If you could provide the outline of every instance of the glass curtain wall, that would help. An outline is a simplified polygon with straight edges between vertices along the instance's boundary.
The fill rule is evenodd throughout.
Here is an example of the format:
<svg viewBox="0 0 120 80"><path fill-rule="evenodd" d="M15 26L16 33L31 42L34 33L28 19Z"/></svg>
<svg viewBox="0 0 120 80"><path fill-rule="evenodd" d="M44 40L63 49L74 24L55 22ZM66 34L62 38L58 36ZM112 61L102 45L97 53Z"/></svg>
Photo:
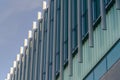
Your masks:
<svg viewBox="0 0 120 80"><path fill-rule="evenodd" d="M97 65L89 74L84 80L98 80L109 70L112 66L113 65L120 59L120 41L115 45L116 46L112 48L102 60L101 60L99 64L97 64Z"/></svg>

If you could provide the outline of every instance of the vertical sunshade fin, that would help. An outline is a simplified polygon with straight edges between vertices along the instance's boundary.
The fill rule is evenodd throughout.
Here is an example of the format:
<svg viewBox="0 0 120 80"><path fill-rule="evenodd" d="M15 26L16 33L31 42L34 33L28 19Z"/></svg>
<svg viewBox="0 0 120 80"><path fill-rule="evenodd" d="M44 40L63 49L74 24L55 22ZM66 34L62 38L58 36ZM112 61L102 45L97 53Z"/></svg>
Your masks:
<svg viewBox="0 0 120 80"><path fill-rule="evenodd" d="M54 0L54 22L53 35L53 58L52 62L53 60L52 64L53 62L52 67L52 80L56 80L56 33L57 27L56 29L57 25L56 20L57 20L57 16L55 15L57 15L56 11L57 7L56 9L57 5L55 4L57 4L57 0Z"/></svg>
<svg viewBox="0 0 120 80"><path fill-rule="evenodd" d="M100 7L101 19L101 28L104 30L106 30L106 13L105 4L104 0L100 0Z"/></svg>
<svg viewBox="0 0 120 80"><path fill-rule="evenodd" d="M51 12L50 7L51 0L49 0L48 7L48 16L47 25L48 23L47 29L48 33L47 31L47 43L46 56L46 80L49 80L49 58L50 46L50 28L51 30L50 21L50 10Z"/></svg>
<svg viewBox="0 0 120 80"><path fill-rule="evenodd" d="M20 59L18 67L19 66L18 76L18 80L21 80L22 68L22 63L23 51L24 50L22 46L20 49Z"/></svg>
<svg viewBox="0 0 120 80"><path fill-rule="evenodd" d="M78 62L81 63L83 62L83 58L82 53L83 55L82 50L82 25L81 20L82 22L81 17L81 10L82 12L81 7L81 0L77 0L77 17L78 15L77 19L78 23L77 21L78 27L77 31L78 29L77 33L78 32L77 36L78 34Z"/></svg>
<svg viewBox="0 0 120 80"><path fill-rule="evenodd" d="M41 68L37 66L40 65L38 63L40 58L39 57L40 51L39 53L40 44L39 46L40 42L40 36L41 38L40 33L40 29L41 25L39 24L41 24L42 16L41 12L38 12L38 20L37 25L38 23L37 27L38 26L37 30L37 34L36 45L36 53L35 66L35 75L34 80L38 80L38 71L39 69L37 68Z"/></svg>
<svg viewBox="0 0 120 80"><path fill-rule="evenodd" d="M64 48L64 44L63 46L64 38L64 0L61 0L61 17L60 15L61 19L60 34L60 80L63 80L63 68L64 54L64 50L63 52Z"/></svg>
<svg viewBox="0 0 120 80"><path fill-rule="evenodd" d="M34 74L33 75L34 71L33 73L34 69L34 64L33 66L34 62L34 50L35 46L34 48L35 42L35 33L37 28L36 23L37 22L34 23L33 21L33 29L32 34L33 32L32 36L33 34L32 41L32 46L31 51L32 51L30 55L31 55L30 68L30 80L33 80Z"/></svg>
<svg viewBox="0 0 120 80"><path fill-rule="evenodd" d="M94 46L94 42L93 39L94 41L93 36L93 30L92 17L92 0L87 0L88 8L88 26L89 38L89 46L92 47Z"/></svg>
<svg viewBox="0 0 120 80"><path fill-rule="evenodd" d="M44 57L43 51L44 53L43 49L44 51L44 25L45 19L44 18L44 14L43 12L43 16L42 27L42 34L41 38L42 36L41 41L41 56L40 60L41 58L40 63L41 63L40 66L40 80L44 79L43 78L43 55Z"/></svg>
<svg viewBox="0 0 120 80"><path fill-rule="evenodd" d="M70 78L73 74L73 70L72 66L73 68L72 59L72 0L69 0L68 3L68 60L69 74Z"/></svg>
<svg viewBox="0 0 120 80"><path fill-rule="evenodd" d="M30 68L29 64L30 66L30 57L29 59L30 55L30 44L32 37L32 31L29 31L28 36L29 34L28 39L28 49L27 47L28 50L26 58L26 71L25 75L26 73L25 80L28 80L29 79L29 75L30 73L29 72Z"/></svg>
<svg viewBox="0 0 120 80"><path fill-rule="evenodd" d="M43 15L42 28L42 32L41 45L41 57L40 64L41 62L40 67L40 80L43 80L43 71L44 59L44 32L45 26L44 28L45 22L45 11L47 7L45 6L47 6L46 3L47 5L46 1L43 1Z"/></svg>
<svg viewBox="0 0 120 80"><path fill-rule="evenodd" d="M21 76L22 80L25 80L25 74L26 62L26 52L28 44L28 40L26 38L24 41L24 50L23 54L24 52L22 59L22 72Z"/></svg>

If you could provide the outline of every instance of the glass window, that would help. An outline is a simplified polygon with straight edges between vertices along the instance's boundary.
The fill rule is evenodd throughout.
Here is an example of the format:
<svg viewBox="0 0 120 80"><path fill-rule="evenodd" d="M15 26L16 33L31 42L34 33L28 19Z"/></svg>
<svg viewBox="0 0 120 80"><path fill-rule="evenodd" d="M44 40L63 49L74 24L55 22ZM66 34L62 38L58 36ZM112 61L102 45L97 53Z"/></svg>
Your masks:
<svg viewBox="0 0 120 80"><path fill-rule="evenodd" d="M87 4L87 0L81 0L82 2L81 1L82 5L81 3L82 7L82 16L81 14L82 18L82 36L84 37L88 31L88 18L87 20L88 16ZM95 22L100 15L100 0L92 0L92 12L93 18L93 22ZM106 5L112 0L104 0ZM72 4L74 4L76 0L72 2L74 3ZM76 13L75 9L76 9L75 7L73 14L75 11ZM75 19L75 16L74 17ZM75 22L76 22L76 21L75 20Z"/></svg>
<svg viewBox="0 0 120 80"><path fill-rule="evenodd" d="M82 15L86 13L87 11L87 0L82 0Z"/></svg>
<svg viewBox="0 0 120 80"><path fill-rule="evenodd" d="M57 53L56 56L56 73L58 73L60 69L60 53Z"/></svg>
<svg viewBox="0 0 120 80"><path fill-rule="evenodd" d="M43 80L45 80L45 73L43 73Z"/></svg>
<svg viewBox="0 0 120 80"><path fill-rule="evenodd" d="M57 0L57 8L59 9L60 8L60 4L61 0Z"/></svg>
<svg viewBox="0 0 120 80"><path fill-rule="evenodd" d="M93 78L94 75L92 71L85 80L94 80L94 76Z"/></svg>
<svg viewBox="0 0 120 80"><path fill-rule="evenodd" d="M68 59L68 41L64 42L64 61L65 63Z"/></svg>
<svg viewBox="0 0 120 80"><path fill-rule="evenodd" d="M106 5L112 0L104 0Z"/></svg>
<svg viewBox="0 0 120 80"><path fill-rule="evenodd" d="M94 70L94 80L99 80L100 78L107 70L106 65L107 67L106 63L106 59L104 59Z"/></svg>
<svg viewBox="0 0 120 80"><path fill-rule="evenodd" d="M68 58L68 0L64 0L64 62L66 62Z"/></svg>
<svg viewBox="0 0 120 80"><path fill-rule="evenodd" d="M59 52L60 50L60 10L57 10L57 25L56 29L57 27L56 36L57 34L56 39L56 43L57 41L56 46L57 44L56 48L56 52Z"/></svg>
<svg viewBox="0 0 120 80"><path fill-rule="evenodd" d="M49 64L49 80L52 80L52 64Z"/></svg>
<svg viewBox="0 0 120 80"><path fill-rule="evenodd" d="M93 0L92 2L93 14L93 22L96 21L97 17L98 18L100 14L100 0Z"/></svg>
<svg viewBox="0 0 120 80"><path fill-rule="evenodd" d="M77 45L77 0L72 0L72 50L74 50Z"/></svg>
<svg viewBox="0 0 120 80"><path fill-rule="evenodd" d="M120 57L120 43L118 43L112 50L112 52L111 50L107 57L108 70Z"/></svg>
<svg viewBox="0 0 120 80"><path fill-rule="evenodd" d="M92 78L91 74L93 73L91 73L84 79L87 80L99 80L102 76L102 74L103 76L106 71L107 73L107 70L111 68L111 66L117 62L118 59L119 61L120 57L120 41L119 43L115 45L115 46L104 58L97 66L97 67L94 68L92 72L93 72L94 76L94 79L89 79Z"/></svg>
<svg viewBox="0 0 120 80"><path fill-rule="evenodd" d="M86 12L83 16L82 14L82 36L84 37L88 31L88 16Z"/></svg>
<svg viewBox="0 0 120 80"><path fill-rule="evenodd" d="M98 18L100 14L100 0L96 0L96 18Z"/></svg>
<svg viewBox="0 0 120 80"><path fill-rule="evenodd" d="M51 13L50 11L51 15L51 18L49 19L53 20L54 16L54 1L52 0L51 3L50 9L51 7Z"/></svg>
<svg viewBox="0 0 120 80"><path fill-rule="evenodd" d="M87 0L82 0L82 5L81 3L82 7L82 16L81 14L82 18L82 36L84 37L88 31L88 22L87 15L88 17L87 12Z"/></svg>

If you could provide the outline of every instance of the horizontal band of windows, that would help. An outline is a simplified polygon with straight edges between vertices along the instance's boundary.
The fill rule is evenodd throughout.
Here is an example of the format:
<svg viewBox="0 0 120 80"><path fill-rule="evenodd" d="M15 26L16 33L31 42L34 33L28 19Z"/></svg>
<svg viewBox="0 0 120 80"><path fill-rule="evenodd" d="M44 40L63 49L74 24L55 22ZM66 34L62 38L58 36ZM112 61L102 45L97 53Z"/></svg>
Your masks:
<svg viewBox="0 0 120 80"><path fill-rule="evenodd" d="M116 44L114 48L112 48L110 52L101 60L99 64L97 64L97 65L93 70L86 78L85 80L91 80L91 77L93 77L93 79L92 80L98 80L108 71L113 67L111 66L115 66L114 65L120 58L120 53L119 55L120 47L120 42L117 44ZM90 75L93 74L95 75ZM113 57L114 57L114 58L113 59Z"/></svg>

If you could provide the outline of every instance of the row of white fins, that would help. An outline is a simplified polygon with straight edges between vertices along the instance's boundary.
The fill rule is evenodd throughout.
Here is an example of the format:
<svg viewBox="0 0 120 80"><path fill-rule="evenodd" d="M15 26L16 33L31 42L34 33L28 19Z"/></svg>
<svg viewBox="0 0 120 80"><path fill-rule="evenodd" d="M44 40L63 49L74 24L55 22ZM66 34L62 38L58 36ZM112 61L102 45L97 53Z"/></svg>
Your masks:
<svg viewBox="0 0 120 80"><path fill-rule="evenodd" d="M24 48L22 47L20 47L20 54L17 54L17 58L13 63L13 67L10 68L10 72L7 74L7 78L4 80L10 80L11 76L14 72L15 67L16 69L17 63L19 60L20 62L20 58L21 56L19 55L23 54L23 52ZM33 30L36 30L37 28L37 22L35 21L33 21ZM45 1L43 1L43 9L44 11L47 7L47 2ZM29 30L28 33L28 37L29 39L32 38L32 30ZM38 20L42 19L42 13L40 12L38 12ZM26 38L24 41L24 47L28 46L28 40Z"/></svg>

